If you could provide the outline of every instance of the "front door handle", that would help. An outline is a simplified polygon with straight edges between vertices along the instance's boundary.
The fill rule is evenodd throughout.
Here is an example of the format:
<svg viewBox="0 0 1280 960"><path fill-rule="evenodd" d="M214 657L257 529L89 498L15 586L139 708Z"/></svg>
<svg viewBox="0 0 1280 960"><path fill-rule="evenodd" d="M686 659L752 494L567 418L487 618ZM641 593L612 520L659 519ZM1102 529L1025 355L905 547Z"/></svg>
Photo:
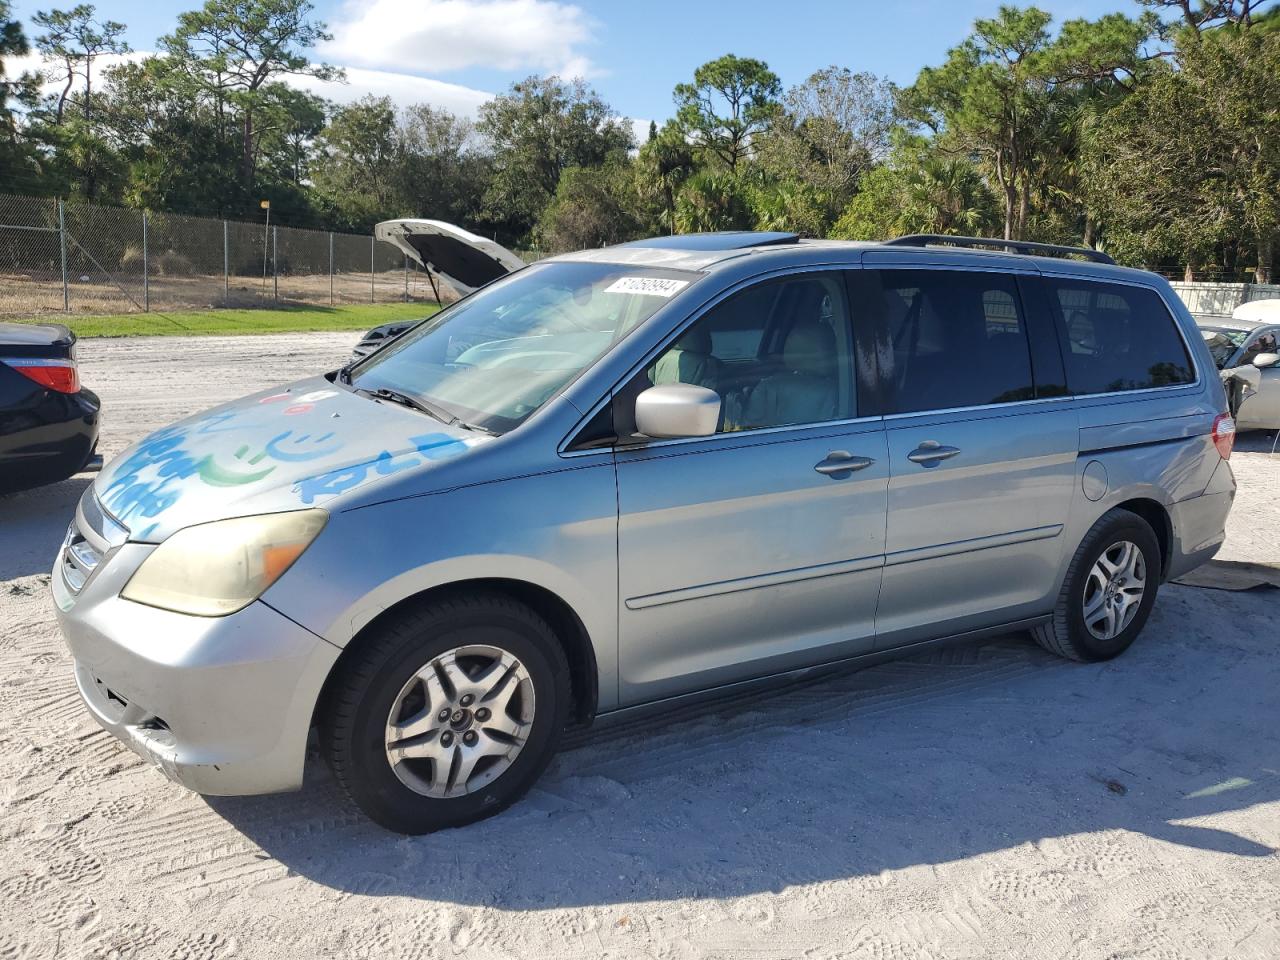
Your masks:
<svg viewBox="0 0 1280 960"><path fill-rule="evenodd" d="M920 443L918 447L906 457L911 461L926 467L931 467L942 461L955 456L961 452L957 447L943 445L934 440L928 440Z"/></svg>
<svg viewBox="0 0 1280 960"><path fill-rule="evenodd" d="M874 459L860 456L856 456L846 451L831 451L824 460L815 465L814 469L819 473L839 479L852 473L870 466L874 463Z"/></svg>

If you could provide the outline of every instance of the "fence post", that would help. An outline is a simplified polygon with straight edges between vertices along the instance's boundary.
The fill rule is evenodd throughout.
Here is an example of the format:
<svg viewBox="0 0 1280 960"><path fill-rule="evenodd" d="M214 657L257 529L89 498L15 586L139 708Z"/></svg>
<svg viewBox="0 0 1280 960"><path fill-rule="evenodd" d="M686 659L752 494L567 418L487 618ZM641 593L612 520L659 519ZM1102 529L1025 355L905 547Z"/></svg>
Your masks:
<svg viewBox="0 0 1280 960"><path fill-rule="evenodd" d="M64 312L69 312L69 301L66 236L64 212L64 201L58 200L58 211L61 263L62 284L64 303Z"/></svg>
<svg viewBox="0 0 1280 960"><path fill-rule="evenodd" d="M143 264L143 306L144 312L149 312L149 234L147 213L144 209L142 213L142 242Z"/></svg>
<svg viewBox="0 0 1280 960"><path fill-rule="evenodd" d="M272 227L272 250L271 254L272 258L273 294L273 298L278 302L278 272L277 245L278 227Z"/></svg>
<svg viewBox="0 0 1280 960"><path fill-rule="evenodd" d="M407 255L404 258L404 301L409 303L409 261Z"/></svg>
<svg viewBox="0 0 1280 960"><path fill-rule="evenodd" d="M376 302L375 297L374 263L375 253L375 237L371 235L370 283L371 281L371 303Z"/></svg>
<svg viewBox="0 0 1280 960"><path fill-rule="evenodd" d="M228 224L225 219L222 224L223 228L224 262L224 306L229 303L229 251Z"/></svg>
<svg viewBox="0 0 1280 960"><path fill-rule="evenodd" d="M334 292L334 239L333 232L329 231L329 266L330 288L330 303L332 307L335 303Z"/></svg>

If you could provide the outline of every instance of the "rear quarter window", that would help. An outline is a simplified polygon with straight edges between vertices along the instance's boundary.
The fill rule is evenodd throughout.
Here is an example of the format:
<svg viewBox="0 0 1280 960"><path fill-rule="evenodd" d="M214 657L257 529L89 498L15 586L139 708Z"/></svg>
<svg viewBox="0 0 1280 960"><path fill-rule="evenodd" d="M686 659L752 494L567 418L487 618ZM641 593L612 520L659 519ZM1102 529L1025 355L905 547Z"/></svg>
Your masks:
<svg viewBox="0 0 1280 960"><path fill-rule="evenodd" d="M1069 390L1075 394L1118 392L1191 383L1195 378L1194 368L1175 320L1155 290L1101 282L1045 278L1061 339Z"/></svg>

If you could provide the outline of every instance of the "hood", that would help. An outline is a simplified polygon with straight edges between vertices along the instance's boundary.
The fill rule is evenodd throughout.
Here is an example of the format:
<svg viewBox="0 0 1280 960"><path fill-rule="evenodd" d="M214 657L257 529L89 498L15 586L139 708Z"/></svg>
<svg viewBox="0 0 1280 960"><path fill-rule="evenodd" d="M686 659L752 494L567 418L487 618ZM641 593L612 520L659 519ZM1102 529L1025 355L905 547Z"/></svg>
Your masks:
<svg viewBox="0 0 1280 960"><path fill-rule="evenodd" d="M374 233L377 239L394 245L420 265L433 271L464 295L525 265L519 257L497 243L445 222L425 219L398 219L377 223Z"/></svg>
<svg viewBox="0 0 1280 960"><path fill-rule="evenodd" d="M328 505L346 494L407 470L424 468L459 455L492 438L445 425L415 411L387 403L379 403L317 377L236 400L158 430L116 457L96 478L94 490L105 510L130 530L130 539L157 542L185 526L231 517Z"/></svg>

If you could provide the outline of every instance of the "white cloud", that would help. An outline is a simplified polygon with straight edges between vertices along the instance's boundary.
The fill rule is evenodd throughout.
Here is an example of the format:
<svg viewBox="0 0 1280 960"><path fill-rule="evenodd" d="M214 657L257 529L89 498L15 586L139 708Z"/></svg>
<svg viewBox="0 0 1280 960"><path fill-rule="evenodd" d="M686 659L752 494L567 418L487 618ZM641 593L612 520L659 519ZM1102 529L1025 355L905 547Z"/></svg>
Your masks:
<svg viewBox="0 0 1280 960"><path fill-rule="evenodd" d="M650 119L638 118L624 118L626 122L630 123L634 139L638 148L647 142L649 133Z"/></svg>
<svg viewBox="0 0 1280 960"><path fill-rule="evenodd" d="M347 67L347 83L328 82L309 77L284 76L284 82L340 103L349 103L368 95L390 97L398 107L426 103L463 116L476 118L479 106L493 97L492 93L438 80L402 73L353 67ZM37 73L43 68L39 53L4 58L5 75L13 79L26 72ZM106 69L125 61L139 61L155 54L148 51L136 51L123 55L104 55L94 62L94 84L98 87ZM62 82L46 80L41 86L45 94L57 94L63 86ZM77 81L76 90L82 88L82 81Z"/></svg>
<svg viewBox="0 0 1280 960"><path fill-rule="evenodd" d="M555 0L348 0L341 13L330 26L335 39L321 48L321 54L332 61L379 69L393 66L412 73L436 74L472 67L557 73L565 77L589 77L599 72L580 48L592 41L597 25L580 7Z"/></svg>
<svg viewBox="0 0 1280 960"><path fill-rule="evenodd" d="M390 97L399 107L425 103L475 118L481 104L493 98L493 93L424 76L477 66L506 71L554 72L566 78L598 76L599 70L582 49L593 41L597 25L580 6L555 0L348 0L331 27L335 39L318 51L315 58L344 66L348 83L322 82L310 77L283 77L284 82L344 104L368 95ZM123 61L138 61L155 54L150 51L134 51L125 55L104 55L94 62L94 84L101 84L104 70ZM42 65L38 53L4 59L6 74L13 78L26 71L38 72ZM633 121L638 142L647 136L647 121ZM44 83L45 93L56 93L61 85L55 82Z"/></svg>
<svg viewBox="0 0 1280 960"><path fill-rule="evenodd" d="M59 69L59 65L55 63L46 68L39 53L33 52L20 56L8 56L3 58L5 75L10 81L25 73L40 74L47 69L55 71ZM92 69L92 77L95 87L101 82L103 74L107 69L125 62L144 60L154 54L143 51L132 51L126 54L104 54L95 58ZM54 93L60 91L65 84L65 80L46 80L41 84L43 92ZM83 79L77 79L73 92L77 92L83 88Z"/></svg>
<svg viewBox="0 0 1280 960"><path fill-rule="evenodd" d="M399 108L424 103L446 109L455 114L475 118L480 105L493 98L492 93L424 77L381 70L346 67L347 83L327 82L308 77L285 77L288 84L340 103L349 103L368 95L390 97Z"/></svg>

